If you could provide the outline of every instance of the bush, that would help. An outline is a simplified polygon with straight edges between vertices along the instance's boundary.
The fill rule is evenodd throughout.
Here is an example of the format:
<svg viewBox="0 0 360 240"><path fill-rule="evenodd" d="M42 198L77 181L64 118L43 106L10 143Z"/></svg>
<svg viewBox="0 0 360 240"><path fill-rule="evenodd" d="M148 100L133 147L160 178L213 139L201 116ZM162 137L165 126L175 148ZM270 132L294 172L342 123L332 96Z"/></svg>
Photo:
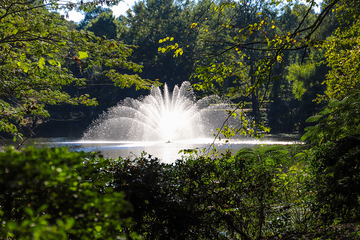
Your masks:
<svg viewBox="0 0 360 240"><path fill-rule="evenodd" d="M360 221L360 204L359 200L360 194L360 177L359 173L360 163L360 135L346 137L333 142L326 143L315 148L313 157L311 162L312 176L309 186L313 191L317 191L316 197L313 208L313 211L319 214L322 221L327 224L331 224L335 221L345 222Z"/></svg>
<svg viewBox="0 0 360 240"><path fill-rule="evenodd" d="M301 162L309 155L305 151L292 157L293 148L279 146L271 146L252 149L243 149L234 155L227 153L215 159L207 157L189 158L170 164L161 163L159 159L144 155L134 160L127 159L107 160L100 158L96 160L83 153L73 153L63 149L38 149L28 148L21 152L10 149L0 155L0 218L2 225L0 238L25 239L115 239L119 237L134 239L140 234L142 239L254 239L299 229L308 211L311 198L305 190L306 169ZM129 203L133 206L131 210Z"/></svg>
<svg viewBox="0 0 360 240"><path fill-rule="evenodd" d="M109 161L102 159L95 160L84 153L73 153L63 148L59 149L35 149L30 147L21 151L17 151L10 147L4 152L0 153L0 219L1 225L0 238L23 239L115 239L124 235L124 231L130 224L130 220L124 217L125 212L130 209L130 205L125 201L122 193L114 191L108 186L111 181L111 175L102 170L108 165Z"/></svg>
<svg viewBox="0 0 360 240"><path fill-rule="evenodd" d="M292 161L290 151L284 147L273 146L254 149L242 149L234 156L227 154L215 159L204 157L193 159L180 160L171 165L161 163L158 159L144 156L134 160L126 160L112 161L107 170L113 174L115 191L125 192L126 198L134 207L130 215L136 223L129 229L139 233L145 239L249 239L276 234L296 228L308 208L308 196L304 190L305 170L300 163L291 168L284 166ZM299 216L301 210L303 215Z"/></svg>
<svg viewBox="0 0 360 240"><path fill-rule="evenodd" d="M354 134L360 134L360 124L359 111L360 93L355 93L348 96L341 100L333 99L329 100L328 105L318 114L307 119L306 122L312 123L317 122L315 126L311 126L306 128L306 132L301 139L303 141L307 141L314 144L320 145L329 142L334 142L337 140L350 136Z"/></svg>

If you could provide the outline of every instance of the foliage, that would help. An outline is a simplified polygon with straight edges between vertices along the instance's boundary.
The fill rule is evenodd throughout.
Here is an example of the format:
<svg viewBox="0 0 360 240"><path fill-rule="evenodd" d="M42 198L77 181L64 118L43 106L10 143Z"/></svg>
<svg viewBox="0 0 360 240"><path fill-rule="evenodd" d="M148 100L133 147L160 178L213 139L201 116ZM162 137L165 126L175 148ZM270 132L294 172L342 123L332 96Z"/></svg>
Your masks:
<svg viewBox="0 0 360 240"><path fill-rule="evenodd" d="M134 160L126 159L120 159L111 162L108 168L114 179L114 187L116 191L125 192L125 197L133 206L133 210L129 215L137 223L131 227L131 231L137 232L147 239L149 238L168 239L175 233L180 234L186 225L181 224L187 220L178 217L182 215L181 209L177 209L179 203L174 200L169 191L169 185L171 177L170 172L171 166L162 163L156 158L143 156Z"/></svg>
<svg viewBox="0 0 360 240"><path fill-rule="evenodd" d="M356 93L346 97L341 101L336 99L330 100L327 106L318 114L307 119L307 122L317 122L315 126L311 126L305 129L308 131L303 135L302 140L317 144L325 144L329 141L333 142L337 140L351 135L360 133L359 117L359 109L360 93Z"/></svg>
<svg viewBox="0 0 360 240"><path fill-rule="evenodd" d="M359 184L360 181L358 171L360 160L360 140L359 135L352 135L314 148L314 154L312 157L310 170L311 176L309 186L312 191L316 191L314 202L312 209L315 218L319 216L319 220L326 224L331 224L335 222L358 222L360 218Z"/></svg>
<svg viewBox="0 0 360 240"><path fill-rule="evenodd" d="M102 13L112 13L112 10L108 8L99 7L95 7L97 8L93 9L90 11L85 12L84 19L79 22L79 29L84 29L91 21L95 19Z"/></svg>
<svg viewBox="0 0 360 240"><path fill-rule="evenodd" d="M132 51L132 47L113 40L104 40L87 31L77 31L66 26L66 22L59 14L50 12L50 9L56 8L58 2L53 0L49 3L33 0L5 0L0 3L0 85L0 131L12 133L15 137L20 136L18 125L26 125L30 122L37 122L39 118L50 117L45 105L52 105L64 103L73 104L96 105L96 99L91 99L88 94L72 96L61 89L65 86L85 86L85 79L74 77L63 65L66 60L73 61L81 72L91 68L102 73L114 82L116 86L128 87L133 85L137 88L150 88L152 81L144 80L135 74L120 74L116 69L127 69L137 72L141 71L141 66L127 60ZM88 2L83 5L87 7Z"/></svg>
<svg viewBox="0 0 360 240"><path fill-rule="evenodd" d="M131 10L127 12L126 16L122 16L118 19L127 27L120 31L120 37L125 43L140 46L134 52L132 59L136 62L142 62L144 66L144 72L140 75L144 78L155 79L167 84L170 88L176 85L188 80L194 69L194 58L192 48L189 48L183 55L178 58L174 58L172 53L167 53L163 54L157 51L162 44L159 44L165 36L169 36L169 38L184 39L184 41L194 41L196 34L192 31L188 32L188 25L191 24L191 19L195 17L197 13L196 8L199 5L188 1L182 1L162 0L158 1L152 0L143 0L135 3Z"/></svg>
<svg viewBox="0 0 360 240"><path fill-rule="evenodd" d="M327 75L327 77L324 83L327 87L324 98L328 100L331 99L336 99L341 100L350 95L358 92L360 88L360 83L358 78L360 69L359 61L360 62L358 51L359 53L360 33L360 21L357 21L343 32L338 28L333 37L328 39L324 44L327 50L326 55L326 60L331 70Z"/></svg>
<svg viewBox="0 0 360 240"><path fill-rule="evenodd" d="M131 215L137 224L131 227L131 231L136 231L146 239L251 239L292 230L299 227L305 215L308 204L305 190L305 170L299 162L292 167L293 160L300 161L304 156L298 155L291 161L290 149L279 146L273 146L254 149L243 149L233 156L229 153L218 158L201 157L179 160L172 165L164 164L157 159L144 155L136 160L122 159L112 162L108 169L114 176L114 186L117 191L124 191L128 200L134 206Z"/></svg>
<svg viewBox="0 0 360 240"><path fill-rule="evenodd" d="M117 37L117 29L120 27L116 26L120 24L119 20L115 20L115 18L112 14L112 12L108 13L103 12L99 14L99 16L95 19L94 19L86 25L85 30L87 30L93 32L96 36L101 37L107 39L116 39Z"/></svg>
<svg viewBox="0 0 360 240"><path fill-rule="evenodd" d="M228 2L220 1L211 3L200 19L188 26L190 32L196 29L199 33L195 43L191 42L186 44L176 39L172 42L163 40L163 47L159 48L160 51L173 51L174 55L182 53L190 46L194 46L198 56L196 70L193 76L195 89L205 91L212 91L216 93L224 93L233 98L237 98L238 104L237 108L244 108L246 101L251 100L252 115L255 119L258 129L262 129L264 116L260 109L266 107L265 103L271 90L278 91L279 85L274 83L280 79L281 69L290 64L289 60L296 60L298 65L309 52L309 47L318 47L324 36L316 32L338 1L334 1L328 4L319 15L313 11L316 4L314 1L309 1L305 4L287 2L284 7L280 7L280 1L269 2L265 1ZM301 82L297 81L297 91L299 97L304 93Z"/></svg>
<svg viewBox="0 0 360 240"><path fill-rule="evenodd" d="M145 239L250 239L286 235L290 233L307 232L314 228L335 222L358 221L359 203L357 170L359 155L359 137L355 136L339 140L335 143L307 150L307 146L263 146L252 149L243 149L233 155L229 152L214 159L202 156L188 157L171 164L163 164L156 158L144 155L133 160L127 159L105 160L100 157L96 160L87 154L70 152L65 149L39 149L27 148L20 152L10 148L0 154L0 202L1 238L34 239L113 239L117 236L132 239L139 237Z"/></svg>
<svg viewBox="0 0 360 240"><path fill-rule="evenodd" d="M333 36L328 38L323 45L326 49L325 58L330 69L323 84L327 84L325 94L318 97L318 101L327 100L327 106L318 114L309 118L306 122L317 122L315 126L307 127L307 132L302 139L317 144L325 144L329 141L333 142L342 138L359 133L358 109L359 93L359 83L357 77L359 72L358 57L359 21L352 18L358 13L358 9L352 9L353 15L349 17L348 12L342 12L349 7L343 3L336 10L336 14L340 21L340 26L335 32ZM348 2L350 6L354 3L351 1ZM343 17L348 15L348 20Z"/></svg>
<svg viewBox="0 0 360 240"><path fill-rule="evenodd" d="M288 68L288 72L287 79L293 84L293 88L292 90L295 96L295 98L300 100L308 88L309 88L314 84L311 78L315 73L315 63L309 63L305 64L294 64L289 66Z"/></svg>
<svg viewBox="0 0 360 240"><path fill-rule="evenodd" d="M279 88L279 84L283 84L278 90L272 89L272 97L276 102L271 104L268 117L270 122L274 118L285 124L289 121L294 124L293 131L296 130L302 133L306 127L310 125L305 120L320 111L325 104L323 103L317 103L314 101L318 96L323 93L326 87L322 83L325 79L325 75L329 70L327 66L321 62L324 60L324 51L312 49L309 55L306 59L306 62L302 63L298 60L285 68L285 80L280 80L282 83L274 83L273 88ZM281 103L281 99L285 103L284 109L274 108L274 105ZM284 116L276 116L277 112L274 111L277 110ZM282 94L285 98L284 100L282 96L275 96L275 94ZM272 127L276 128L272 122ZM288 102L288 106L285 105Z"/></svg>
<svg viewBox="0 0 360 240"><path fill-rule="evenodd" d="M292 94L294 85L288 84L281 71L292 64L300 66L314 51L308 46L317 45L317 40L324 40L330 33L334 27L335 18L327 18L332 7L339 5L339 1L324 3L324 14L313 12L315 6L291 3L281 4L262 1L239 2L228 4L224 2L203 1L197 2L164 0L160 1L147 0L136 3L126 16L114 19L110 9L95 7L87 11L79 29L85 29L93 31L96 37L103 39L115 39L139 46L131 49L132 53L126 61L140 62L144 67L139 75L143 78L158 79L162 82L167 82L170 87L193 76L192 80L196 88L203 91L196 93L199 97L214 93L229 97L252 115L258 125L257 129L262 129L259 124L263 122L278 131L302 131L305 125L300 117L306 118L314 112L315 104L298 102ZM87 68L92 56L82 59L81 65L72 58L79 55L77 50L72 51L63 50L57 59L63 69L67 69L74 74L73 78L86 78L87 86L81 86L81 90L73 87L74 83L67 87L62 87L61 91L73 97L88 94L96 99L100 106L96 108L88 108L81 106L46 106L49 114L57 114L61 119L84 115L87 119L94 118L108 107L114 104L126 96L136 97L146 92L135 92L135 88L123 90L112 87L110 79L101 72L110 71L113 67L95 65L91 68ZM37 119L31 114L24 116L27 126L43 122L43 116ZM270 75L260 71L265 61L274 59ZM82 1L85 5L64 6L68 8L88 8L90 1ZM61 123L69 128L81 129L80 123L72 122L71 124ZM127 74L131 72L121 68L116 69L116 73ZM298 30L298 34L292 39L288 34ZM77 28L72 25L63 21L61 24L71 28ZM312 33L307 42L300 39L307 38L307 32ZM310 100L306 93L303 99ZM310 92L314 92L318 88L311 88ZM290 45L281 50L285 43ZM125 81L127 75L123 75L124 79L116 78ZM323 81L322 76L315 81ZM305 81L311 84L312 78ZM294 45L301 43L299 49ZM13 124L15 119L8 119ZM48 123L44 128L51 128ZM302 82L297 81L297 87ZM314 23L321 22L320 26ZM269 39L271 47L267 44ZM22 130L16 125L18 131Z"/></svg>
<svg viewBox="0 0 360 240"><path fill-rule="evenodd" d="M30 147L21 151L16 151L11 147L0 153L0 206L1 238L22 239L112 239L126 235L124 231L131 223L129 218L124 217L126 212L132 207L124 199L124 195L108 187L112 176L102 171L108 164L108 160L101 159L95 160L86 154L71 152L63 148L59 149L35 149Z"/></svg>

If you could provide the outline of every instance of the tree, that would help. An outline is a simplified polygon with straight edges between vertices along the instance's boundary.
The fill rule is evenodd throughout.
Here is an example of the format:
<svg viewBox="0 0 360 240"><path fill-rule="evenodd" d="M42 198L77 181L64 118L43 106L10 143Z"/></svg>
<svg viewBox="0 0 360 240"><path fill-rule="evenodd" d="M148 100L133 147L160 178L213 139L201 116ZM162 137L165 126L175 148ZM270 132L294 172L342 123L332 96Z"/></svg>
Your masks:
<svg viewBox="0 0 360 240"><path fill-rule="evenodd" d="M352 135L360 133L358 115L360 110L358 106L360 86L357 76L359 75L358 53L359 35L360 24L356 17L360 15L359 8L353 7L354 1L344 1L335 10L335 16L339 22L339 26L336 30L333 36L328 38L322 45L326 50L325 57L326 57L325 63L331 68L322 84L326 84L326 89L324 94L317 99L327 104L319 113L307 120L308 122L312 123L316 122L315 126L311 126L307 128L307 132L301 139L320 145L329 141L333 142Z"/></svg>
<svg viewBox="0 0 360 240"><path fill-rule="evenodd" d="M114 69L127 69L137 72L141 72L141 66L127 60L132 51L132 47L113 40L107 40L97 37L93 33L86 31L77 31L66 26L66 22L59 14L49 11L58 8L59 1L18 0L5 0L0 3L0 109L0 131L11 133L15 138L23 136L19 131L19 126L25 126L30 122L39 122L39 118L45 118L50 116L45 106L65 103L72 104L96 105L96 99L91 99L88 94L72 96L61 89L65 86L82 86L86 85L86 80L81 78L75 78L70 71L62 66L65 60L73 61L81 72L90 68L100 72L113 81L116 86L127 87L134 85L137 89L150 87L154 82L142 79L136 74L121 74ZM81 5L67 4L64 8L69 9L76 7L80 9L88 9L93 2L86 2ZM116 3L116 0L110 3Z"/></svg>
<svg viewBox="0 0 360 240"><path fill-rule="evenodd" d="M324 44L326 48L326 61L331 70L327 75L326 79L324 82L327 87L324 98L328 99L336 99L341 100L347 96L356 93L360 90L360 81L358 77L360 72L360 57L358 53L359 52L360 36L360 21L356 21L354 24L344 31L337 29L334 36L328 39Z"/></svg>
<svg viewBox="0 0 360 240"><path fill-rule="evenodd" d="M168 86L171 87L180 84L184 81L188 80L191 74L194 70L194 56L191 49L180 54L178 58L174 58L173 53L162 53L158 51L164 38L169 37L169 39L183 39L183 41L194 41L196 37L196 33L188 31L188 26L196 13L195 4L188 1L181 1L163 0L159 1L149 0L137 2L132 9L128 11L126 16L121 16L120 19L127 28L120 33L120 37L125 43L140 46L134 52L132 56L135 62L143 62L144 68L141 76L145 78L158 79L162 82L167 82Z"/></svg>
<svg viewBox="0 0 360 240"><path fill-rule="evenodd" d="M212 22L218 26L218 31L202 35L197 41L205 44L212 43L212 46L218 46L214 49L213 54L208 54L209 61L197 66L197 72L195 76L199 80L194 88L202 90L213 89L217 85L223 85L224 81L236 73L249 71L249 75L243 74L238 76L230 90L230 94L234 95L237 94L244 95L237 108L243 107L246 100L253 97L254 93L262 89L259 105L254 104L253 106L259 109L266 98L271 86L279 77L279 73L278 69L284 69L285 65L286 55L290 52L303 52L303 58L311 47L319 47L324 39L320 39L316 32L322 26L333 9L344 3L339 0L334 0L326 3L319 14L314 14L313 9L317 5L315 1L310 1L304 6L293 3L287 3L288 8L292 9L297 16L297 21L290 23L295 23L289 30L285 29L280 22L277 21L277 17L281 11L277 7L281 2L269 2L246 1L238 3L232 2L221 2L213 5L207 10L216 12L221 17ZM196 27L200 28L206 32L208 24L205 19L192 24L189 28ZM179 45L167 43L166 49L178 51L182 51ZM244 91L241 87L243 81L251 75L250 86L246 87ZM231 62L228 58L222 59L223 55L228 56L234 56L238 59L237 64ZM246 23L246 17L247 13L251 13L252 17L250 21ZM245 24L238 24L237 17L245 22ZM269 11L270 7L266 7L272 4L272 11ZM230 11L231 7L236 10ZM262 125L258 122L260 129ZM274 12L277 14L270 14Z"/></svg>
<svg viewBox="0 0 360 240"><path fill-rule="evenodd" d="M92 20L87 26L86 24L85 30L87 30L93 32L96 36L100 37L104 37L107 39L117 39L117 32L119 27L118 27L121 23L117 20L115 18L112 14L112 12L106 13L107 12L102 12L97 18Z"/></svg>
<svg viewBox="0 0 360 240"><path fill-rule="evenodd" d="M324 92L325 86L322 84L329 69L326 65L322 63L324 56L324 51L319 51L315 49L312 49L309 57L304 63L294 63L285 68L285 79L287 80L293 96L291 100L294 104L291 112L291 116L288 116L294 124L293 129L303 133L305 128L310 124L306 123L306 119L319 112L324 105L324 103L318 103L315 101L318 96Z"/></svg>
<svg viewBox="0 0 360 240"><path fill-rule="evenodd" d="M112 13L112 10L108 8L98 7L90 11L86 12L85 11L84 19L80 21L79 25L79 29L84 29L91 21L95 19L102 13Z"/></svg>

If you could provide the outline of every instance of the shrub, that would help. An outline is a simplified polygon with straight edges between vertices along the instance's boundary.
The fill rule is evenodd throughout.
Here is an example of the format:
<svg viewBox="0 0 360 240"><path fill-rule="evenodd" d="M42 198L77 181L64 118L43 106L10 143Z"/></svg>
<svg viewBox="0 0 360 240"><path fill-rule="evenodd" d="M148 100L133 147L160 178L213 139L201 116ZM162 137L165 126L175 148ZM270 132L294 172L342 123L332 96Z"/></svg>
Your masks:
<svg viewBox="0 0 360 240"><path fill-rule="evenodd" d="M322 221L327 224L331 224L335 221L346 222L360 220L360 204L359 200L360 194L360 177L359 173L360 163L360 135L355 135L343 138L336 141L326 143L315 148L313 157L311 163L312 174L309 186L313 191L317 191L316 197L313 208L313 211L319 214Z"/></svg>
<svg viewBox="0 0 360 240"><path fill-rule="evenodd" d="M139 233L145 239L250 239L279 233L297 228L296 222L303 220L300 216L296 217L300 210L306 211L307 207L303 206L308 203L300 200L307 197L304 184L305 178L304 169L299 163L290 169L286 165L291 159L290 151L286 147L273 146L253 149L242 149L236 155L226 154L221 157L214 159L206 157L191 158L177 161L172 165L162 163L157 159L144 155L137 159L112 161L107 170L113 174L114 180L113 184L116 191L125 192L126 198L134 207L130 214L136 223L129 229Z"/></svg>
<svg viewBox="0 0 360 240"><path fill-rule="evenodd" d="M317 122L315 126L311 126L306 128L306 132L300 140L307 141L318 145L330 142L334 142L342 138L356 134L360 134L360 126L359 111L360 93L354 93L356 94L351 94L343 99L342 100L334 99L329 100L328 105L317 115L310 117L305 121L310 123Z"/></svg>
<svg viewBox="0 0 360 240"><path fill-rule="evenodd" d="M189 158L170 164L161 163L159 159L144 155L133 160L127 159L107 160L90 157L84 153L73 153L63 149L38 149L28 148L21 152L10 149L0 155L0 219L2 223L1 236L16 239L113 239L120 237L134 239L140 234L142 239L251 239L278 234L298 229L308 211L309 195L305 192L306 168L299 160L309 156L305 151L292 157L292 148L279 146L243 149L234 155L227 153L215 159L208 157ZM125 211L130 209L129 203L134 207L129 211Z"/></svg>
<svg viewBox="0 0 360 240"><path fill-rule="evenodd" d="M63 148L47 149L35 149L30 147L21 151L17 151L10 147L4 152L0 153L0 219L1 225L0 238L23 239L113 239L124 235L124 231L130 224L130 220L124 217L125 213L131 206L123 199L123 194L108 187L112 176L101 170L107 166L109 161L102 158L95 160L84 153L73 153Z"/></svg>

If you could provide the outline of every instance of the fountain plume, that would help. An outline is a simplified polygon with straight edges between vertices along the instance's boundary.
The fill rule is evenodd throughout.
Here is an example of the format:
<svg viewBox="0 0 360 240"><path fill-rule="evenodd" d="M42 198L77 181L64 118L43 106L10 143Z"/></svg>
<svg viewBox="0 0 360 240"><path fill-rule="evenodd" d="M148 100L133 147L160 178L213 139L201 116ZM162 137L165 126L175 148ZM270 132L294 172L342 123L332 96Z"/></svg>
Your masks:
<svg viewBox="0 0 360 240"><path fill-rule="evenodd" d="M180 87L175 86L171 94L165 83L163 92L159 87L152 87L151 91L149 95L140 100L127 98L105 112L95 121L90 125L83 138L84 140L127 141L156 141L171 142L181 140L186 140L212 137L217 130L228 117L226 110L230 109L230 105L216 96L212 96L197 100L196 99L189 82L183 82Z"/></svg>

